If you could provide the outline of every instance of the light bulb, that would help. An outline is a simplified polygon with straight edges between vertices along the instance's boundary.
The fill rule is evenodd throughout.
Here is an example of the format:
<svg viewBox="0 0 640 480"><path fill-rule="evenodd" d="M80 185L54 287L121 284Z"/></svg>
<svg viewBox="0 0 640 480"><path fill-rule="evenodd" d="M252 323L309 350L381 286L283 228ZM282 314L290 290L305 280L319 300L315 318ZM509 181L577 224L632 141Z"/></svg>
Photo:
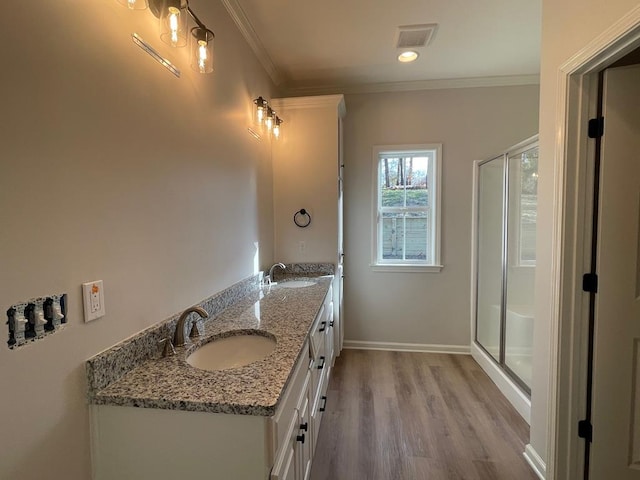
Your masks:
<svg viewBox="0 0 640 480"><path fill-rule="evenodd" d="M172 46L176 46L179 40L178 38L180 11L177 7L169 7L169 19L170 37Z"/></svg>
<svg viewBox="0 0 640 480"><path fill-rule="evenodd" d="M202 40L198 42L198 66L201 73L206 73L206 65L208 57L207 52L207 42Z"/></svg>
<svg viewBox="0 0 640 480"><path fill-rule="evenodd" d="M280 135L281 131L281 125L284 121L276 115L274 114L273 134L276 139L278 139Z"/></svg>
<svg viewBox="0 0 640 480"><path fill-rule="evenodd" d="M268 130L271 130L273 125L273 120L272 116L267 116L266 121L265 119L265 124Z"/></svg>
<svg viewBox="0 0 640 480"><path fill-rule="evenodd" d="M264 109L262 106L258 106L257 109L257 115L258 123L262 123L262 122L264 119Z"/></svg>
<svg viewBox="0 0 640 480"><path fill-rule="evenodd" d="M132 10L135 9L136 4L136 0L128 0L127 4L128 8Z"/></svg>

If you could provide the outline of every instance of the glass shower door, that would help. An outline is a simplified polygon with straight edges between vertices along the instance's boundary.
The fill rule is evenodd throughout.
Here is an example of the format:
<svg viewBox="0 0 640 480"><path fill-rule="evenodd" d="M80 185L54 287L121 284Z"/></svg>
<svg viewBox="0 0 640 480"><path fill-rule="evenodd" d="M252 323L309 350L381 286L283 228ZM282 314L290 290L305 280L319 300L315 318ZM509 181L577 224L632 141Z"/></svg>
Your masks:
<svg viewBox="0 0 640 480"><path fill-rule="evenodd" d="M504 363L525 390L530 391L532 368L534 305L534 282L536 258L537 173L538 169L538 147L529 145L508 155L508 207L507 230L507 262Z"/></svg>
<svg viewBox="0 0 640 480"><path fill-rule="evenodd" d="M502 260L504 247L503 242L503 227L504 223L503 196L505 177L504 172L505 164L503 155L479 164L478 171L478 198L477 237L477 273L476 318L476 340L497 362L501 361L500 355L501 347L501 314L502 308L503 272Z"/></svg>
<svg viewBox="0 0 640 480"><path fill-rule="evenodd" d="M498 368L510 376L515 387L530 394L531 390L533 342L534 306L535 302L534 283L536 256L536 230L538 147L537 138L534 137L510 149L500 156L477 164L476 274L476 320L475 341L496 363Z"/></svg>

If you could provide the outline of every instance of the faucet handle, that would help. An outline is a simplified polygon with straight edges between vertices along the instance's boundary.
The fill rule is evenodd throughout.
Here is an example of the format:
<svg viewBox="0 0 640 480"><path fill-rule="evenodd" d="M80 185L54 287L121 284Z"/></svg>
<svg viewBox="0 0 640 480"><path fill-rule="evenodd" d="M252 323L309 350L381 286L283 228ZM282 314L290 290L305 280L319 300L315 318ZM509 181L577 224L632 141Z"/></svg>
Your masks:
<svg viewBox="0 0 640 480"><path fill-rule="evenodd" d="M198 321L199 320L195 319L192 321L192 325L190 331L189 338L193 340L194 339L200 336L200 332L198 328Z"/></svg>
<svg viewBox="0 0 640 480"><path fill-rule="evenodd" d="M171 336L167 336L159 341L158 344L162 345L163 343L164 345L162 355L163 359L165 357L171 356L176 354L175 349L171 340Z"/></svg>

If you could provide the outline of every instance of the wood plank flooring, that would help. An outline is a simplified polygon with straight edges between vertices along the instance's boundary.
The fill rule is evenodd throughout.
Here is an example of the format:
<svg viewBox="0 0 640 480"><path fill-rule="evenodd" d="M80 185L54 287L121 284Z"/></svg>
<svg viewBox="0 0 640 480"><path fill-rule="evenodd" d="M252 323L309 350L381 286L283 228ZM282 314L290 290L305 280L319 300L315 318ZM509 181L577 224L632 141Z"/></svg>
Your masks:
<svg viewBox="0 0 640 480"><path fill-rule="evenodd" d="M523 457L524 445L528 443L529 427L470 356L437 354L353 350L343 350L335 365L329 386L327 407L322 421L310 480L538 480Z"/></svg>

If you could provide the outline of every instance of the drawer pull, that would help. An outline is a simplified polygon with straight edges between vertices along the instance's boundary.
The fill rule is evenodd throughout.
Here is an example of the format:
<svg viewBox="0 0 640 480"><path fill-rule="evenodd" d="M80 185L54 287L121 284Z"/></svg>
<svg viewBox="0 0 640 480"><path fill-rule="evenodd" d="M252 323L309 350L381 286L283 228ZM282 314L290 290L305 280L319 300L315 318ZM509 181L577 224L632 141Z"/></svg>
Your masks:
<svg viewBox="0 0 640 480"><path fill-rule="evenodd" d="M304 434L297 435L296 440L297 441L302 443L303 445L305 441L305 434L303 433Z"/></svg>
<svg viewBox="0 0 640 480"><path fill-rule="evenodd" d="M320 412L324 412L326 410L327 396L322 396L321 399L323 402L323 404L319 409Z"/></svg>
<svg viewBox="0 0 640 480"><path fill-rule="evenodd" d="M326 330L326 326L327 322L325 321L324 321L320 324L321 326L318 331L320 332L324 332Z"/></svg>
<svg viewBox="0 0 640 480"><path fill-rule="evenodd" d="M308 422L304 422L306 423L300 424L300 430L302 430L306 432L307 430L308 432Z"/></svg>
<svg viewBox="0 0 640 480"><path fill-rule="evenodd" d="M320 358L321 364L319 364L317 368L320 370L322 370L324 368L326 361L325 356L321 356Z"/></svg>

